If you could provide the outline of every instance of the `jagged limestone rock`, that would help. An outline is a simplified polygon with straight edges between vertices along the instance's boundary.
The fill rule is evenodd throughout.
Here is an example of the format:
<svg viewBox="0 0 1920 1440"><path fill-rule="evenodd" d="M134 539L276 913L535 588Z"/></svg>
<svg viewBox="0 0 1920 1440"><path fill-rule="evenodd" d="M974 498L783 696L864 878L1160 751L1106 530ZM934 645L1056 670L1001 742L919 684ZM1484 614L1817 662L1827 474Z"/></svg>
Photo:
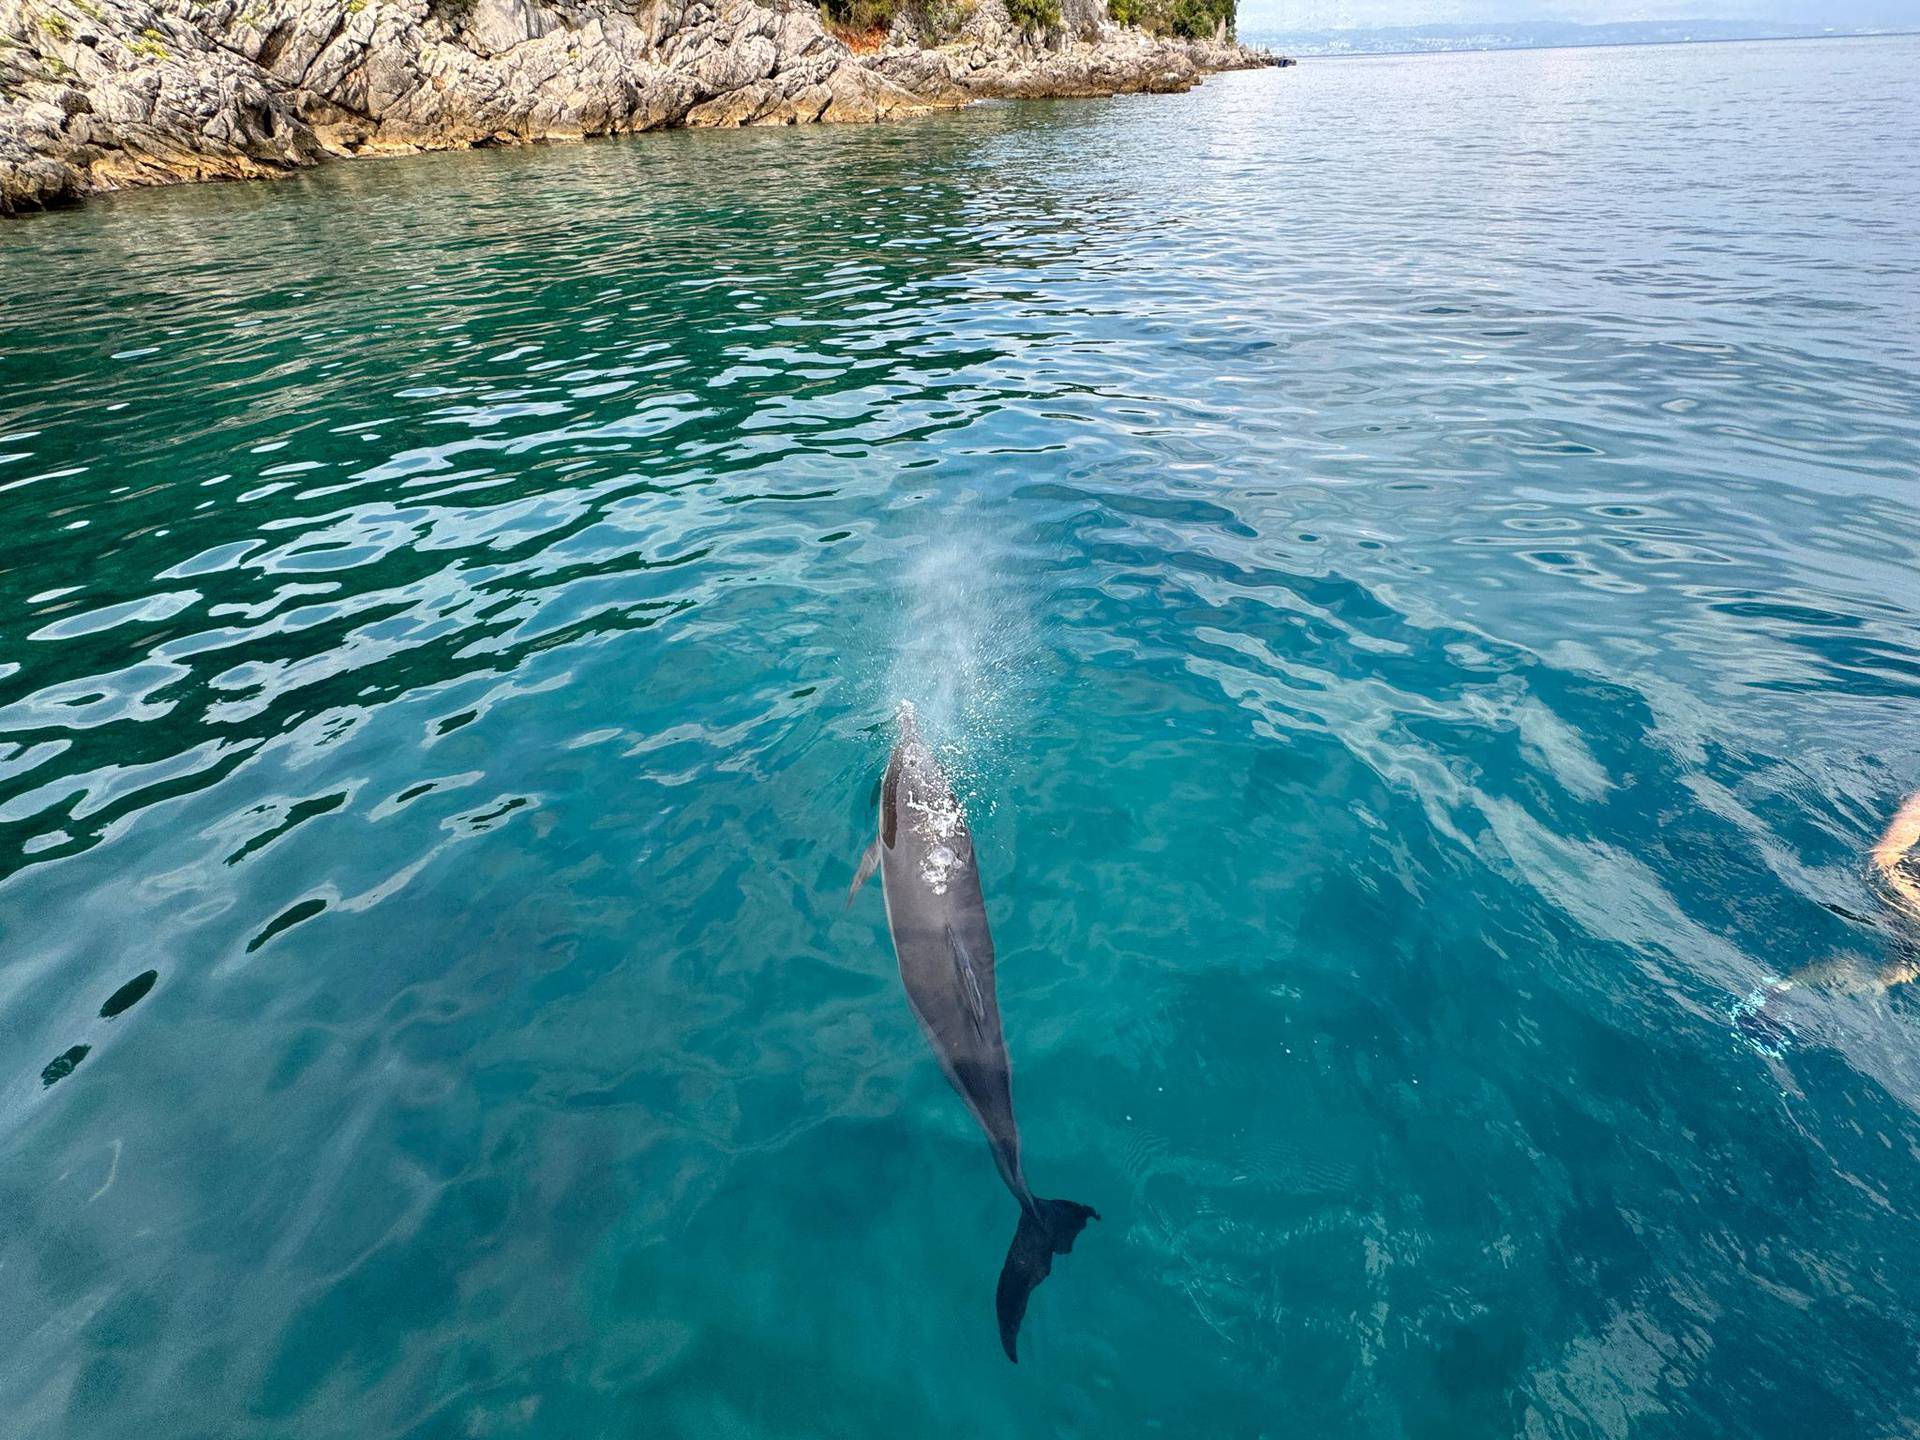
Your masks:
<svg viewBox="0 0 1920 1440"><path fill-rule="evenodd" d="M823 28L817 8L797 0L350 0L0 0L0 214L125 185L284 173L333 155L397 152L604 135L671 126L880 120L986 95L1103 94L1124 90L1186 88L1206 70L1266 62L1239 47L1152 39L1105 22L1105 0L1067 0L1067 22L1048 38L1018 33L997 0L972 3L960 42L930 48L899 38L876 56L857 56Z"/></svg>

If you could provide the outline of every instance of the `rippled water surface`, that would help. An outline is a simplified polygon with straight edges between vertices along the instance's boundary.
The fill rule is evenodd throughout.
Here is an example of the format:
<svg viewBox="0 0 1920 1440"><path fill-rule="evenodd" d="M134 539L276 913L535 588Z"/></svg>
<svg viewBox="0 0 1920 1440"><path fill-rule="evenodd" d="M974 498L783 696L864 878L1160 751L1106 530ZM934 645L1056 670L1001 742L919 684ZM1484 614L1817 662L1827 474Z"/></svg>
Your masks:
<svg viewBox="0 0 1920 1440"><path fill-rule="evenodd" d="M342 165L284 183L131 194L3 229L0 241L0 1429L20 1437L1909 1436L1920 1331L1920 1002L1827 996L1781 1055L1756 1051L1728 1015L1769 974L1897 945L1862 855L1920 771L1920 244L1920 43L1899 40L1340 61L1218 79L1189 96L997 107L896 127L720 134ZM901 997L876 894L843 908L898 697L918 699L971 796L1032 1182L1104 1213L1036 1296L1017 1369L999 1354L990 1300L1016 1212Z"/></svg>

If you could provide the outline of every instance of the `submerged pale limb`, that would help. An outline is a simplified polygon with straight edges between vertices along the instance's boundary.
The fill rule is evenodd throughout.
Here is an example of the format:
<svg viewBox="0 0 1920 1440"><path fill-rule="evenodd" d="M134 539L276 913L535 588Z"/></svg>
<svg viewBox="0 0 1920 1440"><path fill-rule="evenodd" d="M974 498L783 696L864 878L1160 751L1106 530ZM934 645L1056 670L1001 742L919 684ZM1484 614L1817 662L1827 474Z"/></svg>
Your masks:
<svg viewBox="0 0 1920 1440"><path fill-rule="evenodd" d="M1898 810L1872 852L1872 863L1879 879L1891 896L1894 904L1905 911L1909 919L1920 922L1920 886L1906 870L1904 863L1920 838L1920 792L1915 792Z"/></svg>
<svg viewBox="0 0 1920 1440"><path fill-rule="evenodd" d="M1776 1002L1796 989L1814 990L1837 996L1878 997L1920 978L1920 950L1910 935L1895 938L1892 957L1881 962L1850 952L1828 956L1761 985L1733 1009L1734 1024L1770 1054L1778 1054L1798 1028ZM1908 859L1920 839L1920 791L1904 801L1869 854L1874 878L1890 910L1909 927L1920 926L1920 885L1907 870Z"/></svg>

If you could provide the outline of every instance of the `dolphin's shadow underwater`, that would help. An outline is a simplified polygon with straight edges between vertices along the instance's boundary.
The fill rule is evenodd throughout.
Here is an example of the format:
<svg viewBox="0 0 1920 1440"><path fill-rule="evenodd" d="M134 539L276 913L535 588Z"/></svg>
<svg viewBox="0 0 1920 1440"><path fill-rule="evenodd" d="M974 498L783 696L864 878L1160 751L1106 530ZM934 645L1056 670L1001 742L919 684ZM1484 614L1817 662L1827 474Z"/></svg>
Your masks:
<svg viewBox="0 0 1920 1440"><path fill-rule="evenodd" d="M1072 1201L1035 1198L1025 1181L1011 1096L1011 1076L994 983L995 958L970 830L949 779L921 737L911 705L901 705L896 741L880 788L877 836L865 852L847 897L848 906L877 867L880 871L889 926L906 995L943 1070L986 1134L998 1170L1020 1206L1019 1222L998 1281L995 1310L1007 1358L1017 1363L1016 1337L1032 1291L1050 1273L1052 1256L1067 1253L1095 1209Z"/></svg>

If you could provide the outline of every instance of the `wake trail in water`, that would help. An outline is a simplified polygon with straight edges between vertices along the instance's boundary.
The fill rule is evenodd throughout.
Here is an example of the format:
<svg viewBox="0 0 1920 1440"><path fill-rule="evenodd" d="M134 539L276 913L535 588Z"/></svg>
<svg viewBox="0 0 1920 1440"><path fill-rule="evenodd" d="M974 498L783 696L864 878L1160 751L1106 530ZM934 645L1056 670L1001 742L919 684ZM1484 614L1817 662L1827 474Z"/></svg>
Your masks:
<svg viewBox="0 0 1920 1440"><path fill-rule="evenodd" d="M962 802L992 791L984 782L998 768L1030 680L1036 654L1030 600L1013 576L1005 554L984 534L948 534L916 550L902 577L898 620L883 697L891 716L904 703L913 705L923 735L947 771Z"/></svg>

